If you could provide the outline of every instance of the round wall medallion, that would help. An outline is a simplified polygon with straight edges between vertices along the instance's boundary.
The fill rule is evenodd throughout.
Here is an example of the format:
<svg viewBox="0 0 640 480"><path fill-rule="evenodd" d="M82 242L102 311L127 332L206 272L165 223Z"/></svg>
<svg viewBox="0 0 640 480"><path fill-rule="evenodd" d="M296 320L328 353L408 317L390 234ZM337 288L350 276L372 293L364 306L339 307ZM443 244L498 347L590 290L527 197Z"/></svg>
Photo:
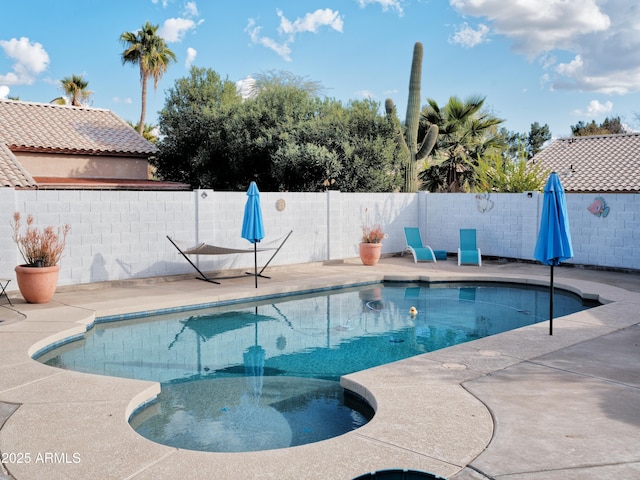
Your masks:
<svg viewBox="0 0 640 480"><path fill-rule="evenodd" d="M278 199L276 203L276 209L281 212L281 211L285 210L286 206L286 202L285 200L281 198L282 199Z"/></svg>

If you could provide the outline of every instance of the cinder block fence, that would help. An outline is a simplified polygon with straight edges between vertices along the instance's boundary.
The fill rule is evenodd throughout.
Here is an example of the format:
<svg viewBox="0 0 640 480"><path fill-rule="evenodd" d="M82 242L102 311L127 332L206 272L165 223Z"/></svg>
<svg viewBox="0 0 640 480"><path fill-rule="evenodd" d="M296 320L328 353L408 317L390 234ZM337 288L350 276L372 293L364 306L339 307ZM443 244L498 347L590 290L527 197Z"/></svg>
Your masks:
<svg viewBox="0 0 640 480"><path fill-rule="evenodd" d="M189 273L192 269L167 239L167 235L190 244L204 242L225 247L250 248L251 244L240 236L246 196L245 192L223 192L199 190L189 192L30 190L0 189L0 277L14 278L14 266L23 262L12 239L11 221L14 211L34 215L38 226L70 224L71 229L61 267L59 285L71 285ZM483 255L532 261L543 197L540 193L501 194L353 193L329 191L318 193L291 193L261 192L261 199L267 243L279 240L292 229L294 233L274 260L273 265L295 264L357 257L362 224L381 223L388 235L383 244L383 253L401 252L404 246L403 226L420 226L424 241L435 249L457 252L459 228L475 228ZM640 194L568 194L567 201L575 258L567 263L640 270ZM252 255L199 257L198 264L205 271L244 268L254 265ZM601 200L608 208L606 216L590 206Z"/></svg>

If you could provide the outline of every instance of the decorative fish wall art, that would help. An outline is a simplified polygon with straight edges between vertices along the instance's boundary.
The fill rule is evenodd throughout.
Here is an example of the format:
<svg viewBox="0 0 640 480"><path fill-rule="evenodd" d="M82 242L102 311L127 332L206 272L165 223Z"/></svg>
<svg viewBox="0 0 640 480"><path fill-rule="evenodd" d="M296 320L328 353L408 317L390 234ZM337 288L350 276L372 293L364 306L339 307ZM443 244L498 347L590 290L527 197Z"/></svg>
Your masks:
<svg viewBox="0 0 640 480"><path fill-rule="evenodd" d="M594 201L587 209L590 213L598 217L604 218L608 215L610 210L605 201L603 197L596 197Z"/></svg>

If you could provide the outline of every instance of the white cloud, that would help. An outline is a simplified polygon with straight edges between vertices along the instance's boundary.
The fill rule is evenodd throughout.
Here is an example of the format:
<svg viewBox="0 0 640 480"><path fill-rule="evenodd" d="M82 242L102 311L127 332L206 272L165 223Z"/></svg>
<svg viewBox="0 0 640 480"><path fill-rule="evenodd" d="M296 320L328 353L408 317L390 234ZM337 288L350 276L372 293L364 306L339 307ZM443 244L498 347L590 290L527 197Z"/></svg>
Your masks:
<svg viewBox="0 0 640 480"><path fill-rule="evenodd" d="M185 4L185 15L193 17L198 17L199 15L196 2L194 1L190 1Z"/></svg>
<svg viewBox="0 0 640 480"><path fill-rule="evenodd" d="M0 83L9 85L30 84L34 82L37 75L45 71L48 67L50 61L49 56L41 44L36 42L32 43L25 36L19 39L13 38L10 41L0 40L0 46L8 57L17 61L12 66L13 71L9 72L5 75L0 75Z"/></svg>
<svg viewBox="0 0 640 480"><path fill-rule="evenodd" d="M10 92L10 90L8 86L4 85L0 85L0 98L7 98Z"/></svg>
<svg viewBox="0 0 640 480"><path fill-rule="evenodd" d="M457 28L456 33L449 38L449 43L456 44L469 48L474 47L479 44L484 43L489 41L487 37L489 29L486 25L480 24L477 29L473 29L466 22Z"/></svg>
<svg viewBox="0 0 640 480"><path fill-rule="evenodd" d="M540 84L541 88L548 88L546 87L551 83L550 76L547 72L540 77Z"/></svg>
<svg viewBox="0 0 640 480"><path fill-rule="evenodd" d="M640 10L635 3L624 0L515 0L508 2L501 0L449 0L450 4L463 15L481 18L491 29L493 35L502 35L510 39L514 50L532 59L538 57L547 73L546 85L553 90L587 91L608 94L623 94L640 91ZM571 60L558 63L557 58L566 58L568 53Z"/></svg>
<svg viewBox="0 0 640 480"><path fill-rule="evenodd" d="M587 113L594 115L599 115L607 113L612 111L613 107L613 103L610 101L606 101L603 105L597 100L592 100L589 104L587 108Z"/></svg>
<svg viewBox="0 0 640 480"><path fill-rule="evenodd" d="M581 55L576 55L572 61L568 63L560 63L555 69L555 71L562 75L569 76L574 76L580 72L583 68L583 63Z"/></svg>
<svg viewBox="0 0 640 480"><path fill-rule="evenodd" d="M244 79L236 82L236 89L238 93L244 99L251 97L254 92L255 87L256 83L255 79L249 76Z"/></svg>
<svg viewBox="0 0 640 480"><path fill-rule="evenodd" d="M261 45L276 52L280 56L287 62L291 61L291 49L286 41L279 43L269 37L262 36L261 33L262 27L255 25L254 19L250 19L245 31L249 34L251 42L255 44Z"/></svg>
<svg viewBox="0 0 640 480"><path fill-rule="evenodd" d="M115 103L121 103L126 104L128 105L133 103L133 101L130 97L122 98L115 96L117 97L113 97L112 100Z"/></svg>
<svg viewBox="0 0 640 480"><path fill-rule="evenodd" d="M291 21L285 17L281 10L277 10L277 14L280 18L280 23L278 30L281 37L279 41L267 36L262 36L262 27L257 25L254 19L249 19L248 24L244 31L248 33L252 43L261 45L274 51L286 61L291 61L291 54L292 50L290 45L294 42L297 34L308 32L317 33L321 27L329 27L334 30L341 32L344 24L343 19L338 11L334 11L330 9L319 9L312 13L307 13L304 17Z"/></svg>
<svg viewBox="0 0 640 480"><path fill-rule="evenodd" d="M394 10L400 15L404 14L402 4L400 0L356 0L359 5L363 8L370 4L378 4L382 7L383 11Z"/></svg>
<svg viewBox="0 0 640 480"><path fill-rule="evenodd" d="M545 70L550 68L557 62L557 58L555 55L549 54L542 54L539 58L539 62Z"/></svg>
<svg viewBox="0 0 640 480"><path fill-rule="evenodd" d="M163 7L165 7L166 8L169 3L169 0L152 0L152 3L155 4L161 3Z"/></svg>
<svg viewBox="0 0 640 480"><path fill-rule="evenodd" d="M189 47L188 49L187 47L187 54L185 62L185 69L189 69L193 63L197 55L197 51L193 48Z"/></svg>
<svg viewBox="0 0 640 480"><path fill-rule="evenodd" d="M369 99L375 99L376 97L374 93L368 90L361 90L356 92L356 95L362 98Z"/></svg>
<svg viewBox="0 0 640 480"><path fill-rule="evenodd" d="M607 30L610 25L610 18L602 12L595 0L518 0L507 2L500 0L450 0L450 4L463 14L488 18L491 22L494 31L511 39L516 50L532 58L544 52L555 49L568 49L577 45L579 36Z"/></svg>
<svg viewBox="0 0 640 480"><path fill-rule="evenodd" d="M158 34L170 43L182 41L185 35L189 30L193 29L196 25L194 21L190 19L180 18L168 18L158 30Z"/></svg>
<svg viewBox="0 0 640 480"><path fill-rule="evenodd" d="M572 115L579 116L588 116L591 118L600 116L608 113L613 110L613 103L610 101L606 101L603 103L601 103L597 100L591 100L588 105L586 109L578 109L571 111Z"/></svg>
<svg viewBox="0 0 640 480"><path fill-rule="evenodd" d="M312 13L307 13L303 18L299 18L292 22L284 16L282 11L278 10L277 13L281 20L279 31L289 35L294 35L301 32L310 32L317 33L318 29L323 26L328 26L342 33L343 24L343 20L338 12L327 8L323 10L319 9Z"/></svg>

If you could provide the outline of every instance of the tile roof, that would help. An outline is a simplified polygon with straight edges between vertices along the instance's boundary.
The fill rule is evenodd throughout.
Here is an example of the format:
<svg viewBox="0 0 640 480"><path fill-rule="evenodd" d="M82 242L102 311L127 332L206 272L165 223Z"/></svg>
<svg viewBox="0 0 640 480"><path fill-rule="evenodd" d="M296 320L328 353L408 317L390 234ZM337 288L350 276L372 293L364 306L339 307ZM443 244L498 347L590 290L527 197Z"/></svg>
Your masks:
<svg viewBox="0 0 640 480"><path fill-rule="evenodd" d="M146 159L157 152L156 147L138 134L134 129L112 112L108 110L82 107L75 107L0 99L0 187L27 188L73 188L165 190L180 190L189 189L188 185L171 182L161 182L146 180L51 178L34 178L24 168L13 152L22 151L71 154L122 156Z"/></svg>
<svg viewBox="0 0 640 480"><path fill-rule="evenodd" d="M565 191L570 192L635 193L640 191L640 132L631 134L603 135L565 138L554 140L550 145L539 152L531 161L559 174Z"/></svg>
<svg viewBox="0 0 640 480"><path fill-rule="evenodd" d="M4 144L0 142L0 187L35 187L36 183L29 173L25 170L13 154Z"/></svg>
<svg viewBox="0 0 640 480"><path fill-rule="evenodd" d="M55 190L68 189L97 190L167 190L171 191L182 190L191 190L190 185L177 182L136 179L91 178L48 177L39 177L34 177L38 189L57 189Z"/></svg>
<svg viewBox="0 0 640 480"><path fill-rule="evenodd" d="M106 154L125 154L131 156L149 156L157 151L156 147L142 137L123 120L109 110L92 108L64 106L49 104L4 100L0 100L0 141L14 150L44 151L65 153Z"/></svg>

